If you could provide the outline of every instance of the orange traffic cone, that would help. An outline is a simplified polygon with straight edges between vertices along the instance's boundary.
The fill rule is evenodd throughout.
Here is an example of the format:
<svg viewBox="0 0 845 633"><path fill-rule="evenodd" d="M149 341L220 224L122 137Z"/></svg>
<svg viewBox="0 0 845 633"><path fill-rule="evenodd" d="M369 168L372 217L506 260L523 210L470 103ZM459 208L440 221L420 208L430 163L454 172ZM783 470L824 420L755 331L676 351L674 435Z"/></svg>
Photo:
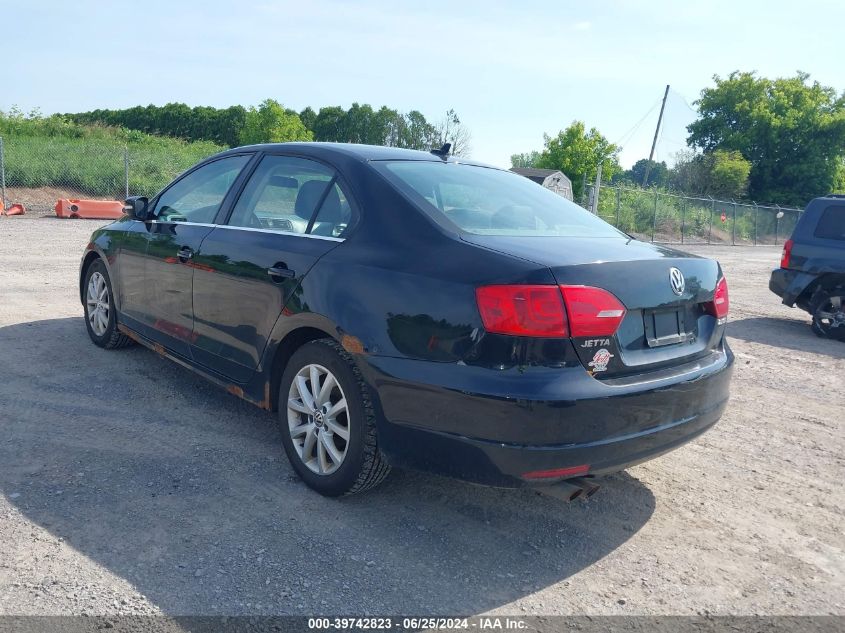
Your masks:
<svg viewBox="0 0 845 633"><path fill-rule="evenodd" d="M25 214L25 207L21 204L13 204L4 210L5 215L10 216L16 216Z"/></svg>

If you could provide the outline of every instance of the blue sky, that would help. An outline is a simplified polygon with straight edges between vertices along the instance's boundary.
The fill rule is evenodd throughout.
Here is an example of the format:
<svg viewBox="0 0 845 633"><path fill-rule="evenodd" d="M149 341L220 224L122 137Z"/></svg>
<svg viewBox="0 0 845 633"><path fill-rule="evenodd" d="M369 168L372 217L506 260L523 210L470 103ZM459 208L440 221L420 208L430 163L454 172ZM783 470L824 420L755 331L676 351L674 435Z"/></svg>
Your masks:
<svg viewBox="0 0 845 633"><path fill-rule="evenodd" d="M800 69L842 92L845 87L844 3L840 0L807 0L803 2L711 1L511 2L340 2L324 0L292 2L157 2L57 2L0 0L0 19L5 35L4 62L0 67L0 110L40 108L44 114L177 101L195 105L256 104L270 96L295 109L360 102L421 111L431 120L453 107L472 131L473 158L508 167L510 154L541 148L543 132L554 134L577 118L598 129L613 142L625 141L621 159L625 166L648 154L662 91L667 83L672 86L657 157L667 160L684 145L685 127L695 116L689 107L714 74L726 75L733 70L755 70L767 76L790 75Z"/></svg>

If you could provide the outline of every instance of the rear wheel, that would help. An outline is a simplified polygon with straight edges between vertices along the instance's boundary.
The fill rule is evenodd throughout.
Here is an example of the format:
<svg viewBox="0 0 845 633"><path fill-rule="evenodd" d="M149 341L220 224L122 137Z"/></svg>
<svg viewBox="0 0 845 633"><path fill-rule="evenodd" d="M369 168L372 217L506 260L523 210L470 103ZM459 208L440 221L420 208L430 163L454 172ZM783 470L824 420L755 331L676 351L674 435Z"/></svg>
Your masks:
<svg viewBox="0 0 845 633"><path fill-rule="evenodd" d="M829 338L845 342L845 287L840 286L835 288L817 292L812 305L812 329L820 337Z"/></svg>
<svg viewBox="0 0 845 633"><path fill-rule="evenodd" d="M295 352L288 363L280 384L279 401L279 414L285 450L294 469L307 485L327 497L359 492L375 486L385 478L389 470L378 449L374 413L369 393L357 367L347 352L332 339L322 339L305 344Z"/></svg>
<svg viewBox="0 0 845 633"><path fill-rule="evenodd" d="M116 312L114 305L112 288L108 273L104 263L99 258L91 263L86 271L84 283L84 307L86 328L91 339L96 345L106 349L116 349L130 345L133 341L128 337L119 332L117 328Z"/></svg>

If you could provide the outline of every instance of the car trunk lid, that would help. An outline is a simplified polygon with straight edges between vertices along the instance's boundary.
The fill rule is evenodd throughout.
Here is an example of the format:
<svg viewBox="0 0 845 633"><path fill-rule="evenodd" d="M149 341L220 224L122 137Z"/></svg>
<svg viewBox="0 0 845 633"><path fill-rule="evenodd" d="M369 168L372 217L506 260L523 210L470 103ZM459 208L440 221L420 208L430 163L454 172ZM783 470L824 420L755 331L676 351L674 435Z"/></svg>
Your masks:
<svg viewBox="0 0 845 633"><path fill-rule="evenodd" d="M615 334L610 337L573 337L573 343L583 366L597 378L617 376L681 364L711 353L720 343L724 322L713 315L710 307L721 272L717 261L691 255L668 247L622 238L559 237L470 235L462 237L465 241L527 260L549 268L560 286L591 286L611 292L621 301L627 311Z"/></svg>

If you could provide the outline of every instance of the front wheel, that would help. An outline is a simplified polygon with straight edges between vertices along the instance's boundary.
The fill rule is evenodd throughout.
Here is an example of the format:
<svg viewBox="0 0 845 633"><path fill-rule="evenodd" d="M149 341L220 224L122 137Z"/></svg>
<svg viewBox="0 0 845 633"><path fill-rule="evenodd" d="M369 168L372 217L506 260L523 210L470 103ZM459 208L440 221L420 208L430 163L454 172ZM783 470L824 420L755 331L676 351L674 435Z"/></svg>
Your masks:
<svg viewBox="0 0 845 633"><path fill-rule="evenodd" d="M812 329L820 337L829 338L845 342L845 288L839 287L819 292L814 299L812 307Z"/></svg>
<svg viewBox="0 0 845 633"><path fill-rule="evenodd" d="M86 327L90 338L98 346L107 349L114 349L130 345L133 341L117 329L116 311L114 307L113 292L107 269L102 260L96 259L87 268L84 280L84 306Z"/></svg>
<svg viewBox="0 0 845 633"><path fill-rule="evenodd" d="M279 401L279 416L285 450L294 469L309 487L326 496L337 496L359 492L375 486L385 478L390 469L378 449L374 412L368 389L350 355L333 339L322 339L305 344L295 352L288 363L280 384Z"/></svg>

